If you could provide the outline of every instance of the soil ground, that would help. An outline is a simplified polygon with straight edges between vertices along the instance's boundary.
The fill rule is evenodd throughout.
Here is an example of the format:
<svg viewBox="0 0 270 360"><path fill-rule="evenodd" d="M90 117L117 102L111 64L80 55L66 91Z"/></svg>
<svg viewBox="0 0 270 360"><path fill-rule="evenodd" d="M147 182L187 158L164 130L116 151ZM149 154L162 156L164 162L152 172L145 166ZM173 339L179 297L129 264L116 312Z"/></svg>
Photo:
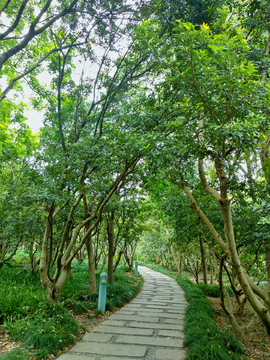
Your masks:
<svg viewBox="0 0 270 360"><path fill-rule="evenodd" d="M270 337L268 336L262 323L258 323L254 328L247 338L247 342L243 346L247 355L249 359L253 360L257 360L270 359ZM228 332L233 333L231 325L229 325L229 321L221 306L220 298L212 298L208 297L214 309L214 315L216 324L224 331ZM237 302L233 299L232 303L235 316L240 325L247 325L251 319L253 311L249 303L246 303L243 315L239 316L236 314L237 310Z"/></svg>

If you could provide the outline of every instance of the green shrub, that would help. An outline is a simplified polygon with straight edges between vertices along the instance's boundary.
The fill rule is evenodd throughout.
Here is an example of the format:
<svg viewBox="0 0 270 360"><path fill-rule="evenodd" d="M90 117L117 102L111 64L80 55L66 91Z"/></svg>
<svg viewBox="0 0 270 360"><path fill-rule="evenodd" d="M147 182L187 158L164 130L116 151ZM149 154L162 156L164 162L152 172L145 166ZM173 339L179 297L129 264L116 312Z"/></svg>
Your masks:
<svg viewBox="0 0 270 360"><path fill-rule="evenodd" d="M2 360L27 360L30 358L27 355L26 351L25 351L21 349L15 349L3 354L1 357Z"/></svg>

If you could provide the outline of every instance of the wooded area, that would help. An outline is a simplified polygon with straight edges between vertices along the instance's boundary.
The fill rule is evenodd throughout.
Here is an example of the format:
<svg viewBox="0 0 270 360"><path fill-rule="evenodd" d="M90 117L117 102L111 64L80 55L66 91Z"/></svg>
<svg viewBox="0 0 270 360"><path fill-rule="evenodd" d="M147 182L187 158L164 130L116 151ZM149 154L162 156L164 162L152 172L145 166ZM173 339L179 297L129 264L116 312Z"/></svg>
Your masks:
<svg viewBox="0 0 270 360"><path fill-rule="evenodd" d="M261 322L270 336L270 201L269 197L270 167L269 155L270 137L269 123L270 107L269 57L270 45L270 5L268 0L227 1L215 0L141 0L136 1L114 0L0 0L1 30L0 161L0 266L11 262L18 249L27 250L33 273L38 272L49 301L57 303L64 284L71 275L73 260L88 261L90 292L95 293L97 265L108 266L108 281L113 284L113 274L119 263L125 263L132 269L134 256L142 260L152 260L171 269L176 265L180 276L184 270L191 273L198 284L201 271L204 283L220 284L221 304L237 337L244 343L257 322ZM223 279L225 275L237 301L240 315L248 301L253 310L252 322L243 327L237 320ZM36 135L26 123L25 112L29 107L43 114L43 126Z"/></svg>

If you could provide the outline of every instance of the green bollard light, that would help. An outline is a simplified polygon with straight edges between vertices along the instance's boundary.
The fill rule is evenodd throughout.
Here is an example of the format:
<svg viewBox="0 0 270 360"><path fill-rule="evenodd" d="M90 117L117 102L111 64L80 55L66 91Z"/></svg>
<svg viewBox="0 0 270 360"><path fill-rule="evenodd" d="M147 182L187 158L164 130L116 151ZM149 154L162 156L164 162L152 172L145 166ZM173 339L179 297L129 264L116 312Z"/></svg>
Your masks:
<svg viewBox="0 0 270 360"><path fill-rule="evenodd" d="M105 311L106 300L107 284L107 278L108 276L106 272L102 272L100 276L99 292L98 303L98 310L102 311L103 314Z"/></svg>
<svg viewBox="0 0 270 360"><path fill-rule="evenodd" d="M134 271L136 278L138 275L138 262L136 259L135 264L135 271Z"/></svg>

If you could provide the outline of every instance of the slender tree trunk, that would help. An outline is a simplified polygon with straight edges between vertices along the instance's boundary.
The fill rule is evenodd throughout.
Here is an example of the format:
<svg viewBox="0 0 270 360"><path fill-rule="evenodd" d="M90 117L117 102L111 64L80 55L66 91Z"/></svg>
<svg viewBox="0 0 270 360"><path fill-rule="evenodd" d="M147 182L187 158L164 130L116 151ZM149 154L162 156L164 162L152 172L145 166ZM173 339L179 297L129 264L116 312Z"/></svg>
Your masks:
<svg viewBox="0 0 270 360"><path fill-rule="evenodd" d="M109 245L108 258L108 283L113 283L113 267L114 247L114 210L112 210L109 216L108 223L108 241Z"/></svg>
<svg viewBox="0 0 270 360"><path fill-rule="evenodd" d="M267 246L265 246L265 263L267 274L267 279L269 284L270 282L270 244L267 244Z"/></svg>
<svg viewBox="0 0 270 360"><path fill-rule="evenodd" d="M214 282L213 271L213 265L212 258L212 254L210 254L209 259L210 275L210 283L212 286Z"/></svg>
<svg viewBox="0 0 270 360"><path fill-rule="evenodd" d="M92 234L90 233L86 240L86 246L88 257L88 270L90 285L90 291L91 293L95 293L97 291L96 287L96 283L95 264L95 257L93 249L92 236Z"/></svg>
<svg viewBox="0 0 270 360"><path fill-rule="evenodd" d="M171 249L175 264L176 265L178 270L178 274L180 275L180 265L176 257L176 256L173 246L171 246Z"/></svg>
<svg viewBox="0 0 270 360"><path fill-rule="evenodd" d="M183 274L183 258L182 254L180 254L179 250L177 253L179 267L178 268L178 272L181 277Z"/></svg>
<svg viewBox="0 0 270 360"><path fill-rule="evenodd" d="M171 253L170 246L168 246L168 259L169 271L172 272L172 264Z"/></svg>
<svg viewBox="0 0 270 360"><path fill-rule="evenodd" d="M205 284L207 284L207 266L205 258L205 250L203 246L203 243L201 237L200 238L200 247L202 259L203 276L204 285Z"/></svg>
<svg viewBox="0 0 270 360"><path fill-rule="evenodd" d="M218 280L218 264L216 256L214 252L214 251L212 252L213 260L214 272L214 276L215 280Z"/></svg>

